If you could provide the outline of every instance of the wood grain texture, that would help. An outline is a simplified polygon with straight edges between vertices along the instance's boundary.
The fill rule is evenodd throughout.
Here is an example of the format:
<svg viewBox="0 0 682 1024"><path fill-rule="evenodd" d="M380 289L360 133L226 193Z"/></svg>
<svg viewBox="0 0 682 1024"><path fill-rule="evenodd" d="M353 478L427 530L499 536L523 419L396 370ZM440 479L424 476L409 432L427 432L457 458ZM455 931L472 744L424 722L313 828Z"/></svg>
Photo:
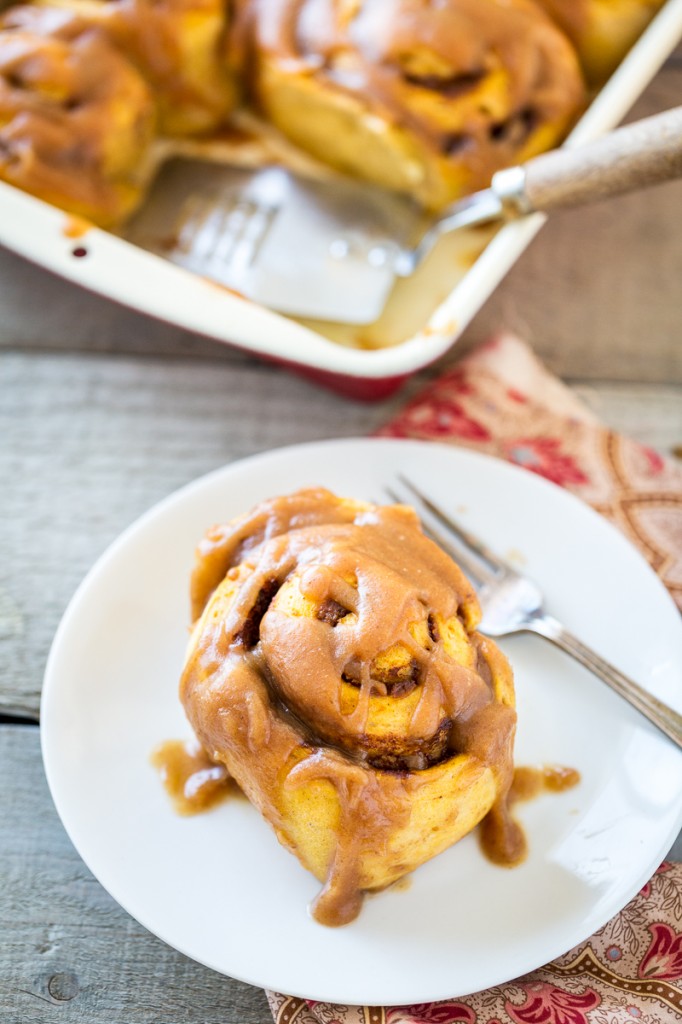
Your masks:
<svg viewBox="0 0 682 1024"><path fill-rule="evenodd" d="M0 770L4 783L0 790L0 932L2 939L0 982L0 1020L5 1024L155 1024L265 1024L271 1019L263 991L211 972L169 948L126 914L105 892L83 864L59 822L43 775L37 727L0 726Z"/></svg>
<svg viewBox="0 0 682 1024"><path fill-rule="evenodd" d="M332 396L288 374L251 365L92 356L4 353L0 358L0 479L8 482L0 509L0 709L37 717L44 664L57 623L80 580L111 541L146 509L191 479L238 458L279 445L326 438L366 435L388 420L407 396L374 407ZM613 385L583 385L578 390L606 422L664 450L682 442L681 388ZM412 381L408 394L426 377Z"/></svg>
<svg viewBox="0 0 682 1024"><path fill-rule="evenodd" d="M86 571L116 535L150 506L191 479L233 460L278 445L328 437L366 434L388 418L395 403L375 408L338 399L292 376L253 365L52 355L3 354L0 364L0 479L7 482L0 509L0 660L3 667L0 688L0 710L37 715L41 677L51 639L62 611ZM42 611L35 615L37 593Z"/></svg>
<svg viewBox="0 0 682 1024"><path fill-rule="evenodd" d="M682 383L682 346L678 343L682 326L678 286L682 272L682 233L679 228L682 205L682 186L679 182L601 203L583 210L557 212L484 307L459 342L438 365L448 365L475 342L503 326L518 331L531 342L548 366L563 377ZM160 323L104 300L25 262L7 251L0 250L0 347L49 350L118 352L214 358L242 365L250 359L224 345ZM632 118L644 117L679 104L682 96L682 59L676 58L668 62L631 113Z"/></svg>

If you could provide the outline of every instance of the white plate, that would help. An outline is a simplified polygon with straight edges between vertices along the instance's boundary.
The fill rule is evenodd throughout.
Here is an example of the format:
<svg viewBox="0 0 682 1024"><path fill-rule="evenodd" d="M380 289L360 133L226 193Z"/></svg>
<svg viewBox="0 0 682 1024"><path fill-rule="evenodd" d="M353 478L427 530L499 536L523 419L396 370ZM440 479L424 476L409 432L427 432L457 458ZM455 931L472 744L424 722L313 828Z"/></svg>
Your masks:
<svg viewBox="0 0 682 1024"><path fill-rule="evenodd" d="M682 823L682 753L596 679L538 637L516 637L502 644L516 672L519 716L517 764L557 763L577 767L583 776L579 788L520 806L530 845L529 860L513 871L487 864L472 835L416 872L407 891L390 890L367 901L357 922L332 930L314 923L306 910L319 885L282 847L251 805L237 799L191 819L176 816L148 759L152 748L166 739L190 734L175 692L187 634L187 584L194 546L207 526L245 510L260 498L319 483L346 495L373 498L400 467L457 513L502 553L521 553L527 570L545 589L549 609L586 641L659 696L682 710L682 624L673 603L641 557L608 523L558 487L503 462L438 444L385 440L350 440L286 448L231 465L191 484L150 511L111 547L81 585L62 621L47 665L42 708L43 753L51 791L67 831L87 865L113 897L148 929L179 950L214 969L251 983L306 997L345 1003L396 1004L459 996L514 978L569 949L601 926L631 898L665 855Z"/></svg>

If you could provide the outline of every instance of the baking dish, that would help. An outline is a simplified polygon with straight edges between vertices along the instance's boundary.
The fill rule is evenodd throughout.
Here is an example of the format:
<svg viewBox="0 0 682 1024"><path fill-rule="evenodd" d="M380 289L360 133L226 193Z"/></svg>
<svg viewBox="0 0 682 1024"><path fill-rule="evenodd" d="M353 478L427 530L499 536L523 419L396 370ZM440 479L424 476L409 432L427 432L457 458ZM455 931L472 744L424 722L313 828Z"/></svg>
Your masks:
<svg viewBox="0 0 682 1024"><path fill-rule="evenodd" d="M98 229L6 184L0 182L0 243L34 262L86 288L152 316L289 367L341 392L358 398L379 399L393 392L409 375L440 357L454 342L543 225L545 217L539 213L497 229L463 231L455 237L445 238L415 277L399 284L380 320L365 328L301 321L276 314L117 235ZM564 144L579 145L615 127L655 74L682 34L682 0L668 0L606 85L599 92Z"/></svg>

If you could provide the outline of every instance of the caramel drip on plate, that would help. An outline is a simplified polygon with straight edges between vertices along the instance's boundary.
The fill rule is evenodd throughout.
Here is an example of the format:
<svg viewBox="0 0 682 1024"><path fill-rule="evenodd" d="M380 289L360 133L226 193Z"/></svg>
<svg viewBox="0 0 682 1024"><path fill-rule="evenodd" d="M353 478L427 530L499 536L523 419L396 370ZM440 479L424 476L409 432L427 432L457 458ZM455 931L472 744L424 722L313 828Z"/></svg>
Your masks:
<svg viewBox="0 0 682 1024"><path fill-rule="evenodd" d="M520 766L515 769L513 781L509 796L510 803L529 800L545 792L559 793L573 788L580 783L581 775L575 768L555 765L546 765L541 767Z"/></svg>
<svg viewBox="0 0 682 1024"><path fill-rule="evenodd" d="M512 783L505 801L498 803L482 823L480 831L480 844L485 856L494 863L506 866L512 866L522 862L527 854L527 842L523 830L511 814L511 809L516 802L532 800L545 792L560 793L577 786L580 781L580 774L575 768L553 765L546 765L541 767L521 766L515 768Z"/></svg>
<svg viewBox="0 0 682 1024"><path fill-rule="evenodd" d="M190 815L205 811L221 802L229 795L239 792L237 785L230 777L225 766L210 759L197 741L169 740L160 745L151 755L151 763L158 771L165 788L179 814Z"/></svg>
<svg viewBox="0 0 682 1024"><path fill-rule="evenodd" d="M422 533L415 512L406 506L377 507L343 500L320 488L268 501L234 523L212 529L199 547L191 588L195 627L181 683L181 698L197 736L213 761L224 763L289 848L325 883L312 912L324 924L345 924L359 913L363 889L387 886L412 868L408 849L403 863L396 851L415 809L434 793L450 836L457 817L469 813L464 796L473 786L483 809L454 838L471 829L493 803L487 827L496 833L501 859L516 860L516 837L505 800L513 780L512 750L516 719L510 669L498 647L475 631L480 613L474 591L457 566ZM306 853L296 833L298 801L321 801L320 843L329 854ZM362 864L384 850L391 869L378 887L367 884ZM446 835L429 856L452 844Z"/></svg>

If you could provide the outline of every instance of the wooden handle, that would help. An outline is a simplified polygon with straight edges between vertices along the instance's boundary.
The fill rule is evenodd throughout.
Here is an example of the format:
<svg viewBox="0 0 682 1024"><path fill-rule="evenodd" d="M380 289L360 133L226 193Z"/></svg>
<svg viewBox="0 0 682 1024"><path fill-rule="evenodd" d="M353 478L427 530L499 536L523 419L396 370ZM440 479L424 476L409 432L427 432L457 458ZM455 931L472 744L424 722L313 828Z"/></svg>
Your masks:
<svg viewBox="0 0 682 1024"><path fill-rule="evenodd" d="M546 211L562 207L571 207L634 190L682 176L682 106L656 116L625 126L589 144L573 149L562 149L538 156L525 164L525 197L531 209Z"/></svg>

